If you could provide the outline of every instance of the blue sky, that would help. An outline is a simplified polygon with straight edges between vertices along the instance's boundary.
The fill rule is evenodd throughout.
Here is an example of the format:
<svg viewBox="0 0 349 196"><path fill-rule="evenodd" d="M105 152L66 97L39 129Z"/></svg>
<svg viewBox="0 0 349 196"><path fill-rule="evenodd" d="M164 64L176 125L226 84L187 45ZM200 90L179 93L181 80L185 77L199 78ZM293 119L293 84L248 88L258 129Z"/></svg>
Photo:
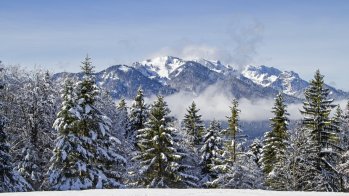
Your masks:
<svg viewBox="0 0 349 196"><path fill-rule="evenodd" d="M289 0L186 0L167 1L163 0L116 0L112 1L104 0L95 1L89 0L60 1L34 0L0 0L0 59L6 64L19 64L30 68L35 67L43 67L55 71L78 71L81 61L88 52L92 59L98 71L111 65L123 63L127 64L160 55L171 55L181 57L186 59L195 58L219 59L224 62L240 67L249 64L273 66L285 70L294 70L307 80L311 79L315 70L319 68L326 77L326 81L339 88L349 90L348 74L349 62L349 1L343 0L309 0L305 1Z"/></svg>

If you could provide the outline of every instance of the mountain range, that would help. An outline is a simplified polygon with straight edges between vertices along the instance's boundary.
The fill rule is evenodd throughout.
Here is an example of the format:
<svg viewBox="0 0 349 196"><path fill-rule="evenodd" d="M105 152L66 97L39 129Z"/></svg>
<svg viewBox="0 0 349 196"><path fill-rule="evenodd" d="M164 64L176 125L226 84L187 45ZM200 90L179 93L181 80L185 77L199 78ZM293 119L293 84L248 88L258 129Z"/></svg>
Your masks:
<svg viewBox="0 0 349 196"><path fill-rule="evenodd" d="M95 73L97 83L100 87L108 90L113 98L118 99L122 97L130 99L136 95L137 89L141 86L144 91L145 96L151 96L159 94L166 96L179 92L191 93L198 96L205 91L208 87L213 86L229 97L253 99L265 98L263 99L273 98L280 92L284 93L285 99L288 103L300 102L304 97L304 90L308 87L309 82L303 79L295 71L283 71L273 67L263 66L254 66L250 65L246 66L242 69L237 69L229 65L223 64L219 61L212 61L203 59L195 60L184 60L177 57L168 56L164 56L133 63L132 65L114 65L102 71ZM349 97L349 93L335 88L329 85L325 85L330 89L332 98L339 99L345 99ZM82 73L70 73L62 72L54 75L54 80L62 80L65 76L81 78Z"/></svg>

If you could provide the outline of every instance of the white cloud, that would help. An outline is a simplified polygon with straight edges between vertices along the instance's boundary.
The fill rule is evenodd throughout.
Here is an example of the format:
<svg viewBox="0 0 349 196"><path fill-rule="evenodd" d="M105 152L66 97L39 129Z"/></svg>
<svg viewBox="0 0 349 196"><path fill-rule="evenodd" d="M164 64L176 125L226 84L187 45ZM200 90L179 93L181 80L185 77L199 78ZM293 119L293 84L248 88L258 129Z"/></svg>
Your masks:
<svg viewBox="0 0 349 196"><path fill-rule="evenodd" d="M258 53L258 48L263 41L264 25L260 22L255 19L243 18L238 16L232 20L228 28L227 32L230 39L231 47L234 49L231 51L232 57L232 63L240 67L253 63L254 59Z"/></svg>
<svg viewBox="0 0 349 196"><path fill-rule="evenodd" d="M165 97L165 101L166 101L171 111L171 115L175 116L178 119L182 119L187 111L186 110L191 104L194 100L200 110L199 114L201 114L203 120L227 120L226 116L230 116L230 108L233 97L228 95L224 92L216 85L211 85L213 86L208 87L205 91L198 96L196 96L190 93L181 92ZM274 99L255 99L253 100L249 99L243 98L238 100L239 102L239 108L241 111L240 116L240 120L249 121L265 121L270 119L273 115L271 111L274 104ZM298 120L302 118L300 111L303 105L301 102L296 104L287 104L287 110L290 115L289 118L291 120ZM334 102L335 105L340 105L343 110L346 106L348 100L339 100ZM155 96L145 99L146 103L151 104L156 98ZM128 103L130 106L133 100L129 100Z"/></svg>
<svg viewBox="0 0 349 196"><path fill-rule="evenodd" d="M193 101L196 103L204 120L226 120L226 116L230 116L230 108L233 97L222 91L218 86L214 85L209 87L202 93L198 97L190 93L181 92L165 97L165 99L169 106L172 115L179 119L183 118L186 112L186 110ZM274 103L274 99L260 99L252 100L243 98L239 100L239 108L241 111L240 115L240 119L246 121L262 121L267 120L272 117L271 109L272 109ZM302 106L301 102L300 104L289 104L287 109L290 114L290 119L300 119L301 115L299 111ZM147 103L152 103L156 98L155 96L147 99L146 100Z"/></svg>
<svg viewBox="0 0 349 196"><path fill-rule="evenodd" d="M151 57L164 56L170 55L179 57L188 60L200 59L202 58L210 60L220 60L224 62L230 62L232 58L229 51L225 49L221 49L217 47L201 43L189 43L183 45L172 47L165 47L151 55Z"/></svg>
<svg viewBox="0 0 349 196"><path fill-rule="evenodd" d="M264 25L255 19L242 19L241 17L237 17L229 23L225 36L221 38L224 42L219 45L209 44L203 41L199 42L184 39L178 41L176 45L167 46L152 54L151 57L172 55L188 60L198 59L202 58L210 60L219 60L224 63L233 65L240 69L245 66L254 62L254 60L258 53L257 51L263 39Z"/></svg>

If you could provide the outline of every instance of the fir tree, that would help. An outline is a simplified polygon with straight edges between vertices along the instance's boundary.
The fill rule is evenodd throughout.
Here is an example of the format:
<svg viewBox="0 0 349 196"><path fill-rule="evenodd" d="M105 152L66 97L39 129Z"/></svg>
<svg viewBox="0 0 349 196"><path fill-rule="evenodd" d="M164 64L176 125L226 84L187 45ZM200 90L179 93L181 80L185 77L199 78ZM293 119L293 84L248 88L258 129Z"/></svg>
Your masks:
<svg viewBox="0 0 349 196"><path fill-rule="evenodd" d="M112 122L111 127L111 133L115 136L119 136L117 137L123 136L118 133L117 126L118 117L117 115L118 113L116 107L115 102L111 96L109 91L107 89L101 88L99 90L99 96L97 97L96 98L95 104L97 109L104 112L102 113L104 114L110 118Z"/></svg>
<svg viewBox="0 0 349 196"><path fill-rule="evenodd" d="M339 111L340 108L337 108L336 115L334 118L335 120L339 121L339 124L338 124L341 129L340 136L340 143L343 150L343 152L349 150L349 102L348 100L344 113L343 111Z"/></svg>
<svg viewBox="0 0 349 196"><path fill-rule="evenodd" d="M130 118L129 120L128 112L128 108L126 104L126 102L124 98L122 98L118 104L117 107L117 111L118 123L117 125L119 129L119 133L120 131L126 139L129 134L130 136L131 131Z"/></svg>
<svg viewBox="0 0 349 196"><path fill-rule="evenodd" d="M135 144L137 144L136 138L137 136L137 131L144 128L145 127L145 123L147 119L148 114L147 113L147 107L145 103L144 104L144 99L143 90L140 88L139 88L136 96L132 105L130 109L130 124L131 128L128 133L126 133L128 139Z"/></svg>
<svg viewBox="0 0 349 196"><path fill-rule="evenodd" d="M324 77L318 69L315 74L314 79L310 81L310 86L306 89L305 94L306 100L303 105L303 110L300 112L304 115L303 124L305 131L309 132L309 136L310 136L307 149L307 166L304 172L307 173L307 178L303 180L308 183L304 184L303 190L332 191L337 191L340 189L338 172L334 169L336 166L336 160L338 159L341 148L336 141L338 141L338 129L334 128L331 124L330 114L335 105L332 104L333 100L328 98L330 91L324 87Z"/></svg>
<svg viewBox="0 0 349 196"><path fill-rule="evenodd" d="M83 62L82 70L84 74L83 80L77 83L76 88L76 93L71 93L72 89L71 84L67 83L64 90L63 95L64 102L56 120L54 126L58 133L54 154L51 160L51 166L49 171L48 186L54 190L76 190L94 188L116 188L122 186L121 177L125 160L118 152L117 148L119 140L110 136L110 119L95 108L98 92L93 76L93 67L90 60L87 56Z"/></svg>
<svg viewBox="0 0 349 196"><path fill-rule="evenodd" d="M210 124L210 125L206 132L207 132L203 137L203 145L200 150L201 158L200 165L201 163L202 169L202 173L204 177L203 181L208 182L209 182L216 178L218 174L217 170L212 168L214 168L218 165L222 165L223 161L222 152L223 154L223 142L220 136L222 130L219 122L215 120L213 120Z"/></svg>
<svg viewBox="0 0 349 196"><path fill-rule="evenodd" d="M228 127L226 131L227 141L228 139L227 150L225 154L225 155L227 159L225 160L232 162L229 164L234 164L237 160L239 155L243 153L243 144L248 136L242 134L242 130L239 127L239 115L240 111L238 108L238 100L234 99L230 108L231 116L227 117L228 119Z"/></svg>
<svg viewBox="0 0 349 196"><path fill-rule="evenodd" d="M338 166L338 171L339 171L341 176L340 187L341 187L340 191L347 192L349 192L349 150L346 151L345 150L341 156L341 161Z"/></svg>
<svg viewBox="0 0 349 196"><path fill-rule="evenodd" d="M57 133L56 145L53 151L53 156L51 159L51 165L48 174L48 180L44 184L45 187L52 190L57 190L86 189L92 187L92 181L83 179L87 171L86 164L88 161L88 157L80 153L82 151L86 151L83 146L83 142L81 141L77 130L76 123L79 118L75 115L76 104L75 102L76 96L73 90L73 85L72 80L66 79L62 95L63 100L61 110L57 115L57 118L53 126L56 129Z"/></svg>
<svg viewBox="0 0 349 196"><path fill-rule="evenodd" d="M178 148L174 141L176 131L173 127L171 118L168 116L170 112L162 96L158 96L158 98L151 107L149 119L146 123L146 128L138 130L138 145L141 150L139 154L135 159L139 160L142 167L140 171L141 178L139 184L147 187L168 188L181 188L192 185L195 177L185 173L186 166L181 165L182 156L177 151Z"/></svg>
<svg viewBox="0 0 349 196"><path fill-rule="evenodd" d="M199 110L199 108L198 110L194 101L193 101L191 105L187 110L187 115L186 113L183 121L184 127L185 132L189 135L190 138L189 139L193 146L195 146L200 145L200 144L202 141L202 135L204 128L203 123L201 119L201 115L198 114Z"/></svg>
<svg viewBox="0 0 349 196"><path fill-rule="evenodd" d="M341 191L349 192L349 101L348 101L346 106L345 111L342 117L342 123L341 138L340 140L343 151L341 155L340 162L338 166L338 170L341 174Z"/></svg>
<svg viewBox="0 0 349 196"><path fill-rule="evenodd" d="M335 113L332 119L332 123L331 125L334 129L338 129L340 133L339 136L339 142L342 149L341 155L337 161L338 163L336 170L339 171L341 177L340 180L340 190L343 191L349 191L349 142L348 144L349 137L348 126L346 116L341 109L339 105L338 105L336 109Z"/></svg>
<svg viewBox="0 0 349 196"><path fill-rule="evenodd" d="M258 139L254 139L252 143L249 148L252 156L253 156L253 159L259 168L261 167L261 165L260 161L262 154L262 150L263 146L261 141Z"/></svg>
<svg viewBox="0 0 349 196"><path fill-rule="evenodd" d="M288 146L289 137L288 136L288 130L287 126L289 121L287 116L288 115L284 101L281 93L276 97L274 106L272 112L274 115L274 117L270 119L272 131L265 133L264 145L262 151L262 155L261 160L263 171L267 176L266 183L270 188L275 189L280 189L276 183L281 181L283 176L281 173L279 177L275 170L277 166L278 173L283 169L282 166L285 165L285 160L287 159L286 155Z"/></svg>
<svg viewBox="0 0 349 196"><path fill-rule="evenodd" d="M255 161L255 157L252 151L247 151L249 152L244 152L240 154L240 155L234 163L233 165L229 164L219 165L212 169L218 171L218 177L212 181L208 183L210 187L226 188L241 189L263 189L263 174L261 169Z"/></svg>
<svg viewBox="0 0 349 196"><path fill-rule="evenodd" d="M347 132L345 129L345 118L343 112L343 111L340 106L339 104L335 109L333 117L331 118L331 122L330 127L334 132L338 133L338 136L330 138L331 142L339 145L342 151L345 150L348 137Z"/></svg>

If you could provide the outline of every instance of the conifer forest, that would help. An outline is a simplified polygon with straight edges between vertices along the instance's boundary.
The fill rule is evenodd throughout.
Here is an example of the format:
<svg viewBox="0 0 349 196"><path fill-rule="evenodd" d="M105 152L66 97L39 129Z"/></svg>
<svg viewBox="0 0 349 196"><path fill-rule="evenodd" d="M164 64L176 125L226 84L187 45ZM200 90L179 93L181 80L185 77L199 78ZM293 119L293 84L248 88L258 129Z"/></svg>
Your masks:
<svg viewBox="0 0 349 196"><path fill-rule="evenodd" d="M349 192L349 101L346 108L336 105L325 82L325 76L318 70L314 70L314 75L304 93L304 98L299 112L303 118L298 120L290 120L288 110L288 103L283 93L278 93L274 98L274 105L270 109L273 118L268 119L269 127L261 137L251 139L240 123L240 115L239 98L232 99L230 105L225 105L229 113L225 120L203 120L198 105L193 101L187 108L184 116L180 120L172 114L164 95L159 93L153 101L148 103L141 84L131 102L124 98L116 99L111 96L108 89L98 86L95 77L95 69L91 59L87 56L81 63L80 77L64 76L62 80L57 81L49 71L39 69L26 70L18 66L9 66L1 63L0 96L0 192L55 191L99 189L166 188L193 189L257 189L281 191ZM291 121L296 125L290 127Z"/></svg>

